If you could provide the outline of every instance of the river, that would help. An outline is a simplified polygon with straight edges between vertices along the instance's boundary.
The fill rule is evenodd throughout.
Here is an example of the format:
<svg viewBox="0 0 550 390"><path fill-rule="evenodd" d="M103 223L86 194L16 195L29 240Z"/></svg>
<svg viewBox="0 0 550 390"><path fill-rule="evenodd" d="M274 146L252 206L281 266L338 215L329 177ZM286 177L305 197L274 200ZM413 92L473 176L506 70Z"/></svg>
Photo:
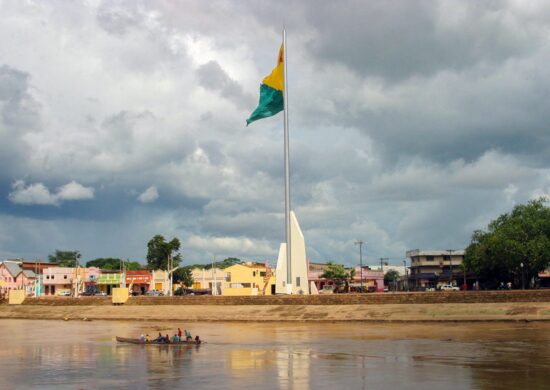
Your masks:
<svg viewBox="0 0 550 390"><path fill-rule="evenodd" d="M170 323L95 321L0 320L0 389L105 389L122 388L267 389L451 389L550 388L550 323L441 323L437 324L305 323ZM159 334L174 333L178 326L200 336L207 343L197 347L124 345L115 343L114 335L137 337L140 333Z"/></svg>

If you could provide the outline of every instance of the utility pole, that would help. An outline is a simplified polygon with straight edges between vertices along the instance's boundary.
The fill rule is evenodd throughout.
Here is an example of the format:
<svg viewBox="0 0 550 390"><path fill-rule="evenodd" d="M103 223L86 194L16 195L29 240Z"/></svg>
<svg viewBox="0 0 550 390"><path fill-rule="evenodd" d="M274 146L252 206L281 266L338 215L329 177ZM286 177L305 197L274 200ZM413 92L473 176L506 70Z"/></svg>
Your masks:
<svg viewBox="0 0 550 390"><path fill-rule="evenodd" d="M359 245L360 263L360 291L362 294L363 290L363 275L362 256L362 245L366 243L365 242L361 240L359 240L355 242L355 245Z"/></svg>
<svg viewBox="0 0 550 390"><path fill-rule="evenodd" d="M456 251L452 249L448 249L449 255L450 273L450 275L449 284L452 285L453 272L452 267L452 252Z"/></svg>
<svg viewBox="0 0 550 390"><path fill-rule="evenodd" d="M380 270L383 271L383 267L384 263L388 264L388 262L389 258L385 258L384 257L380 258Z"/></svg>
<svg viewBox="0 0 550 390"><path fill-rule="evenodd" d="M403 260L403 262L405 270L405 276L407 292L409 292L409 281L408 277L407 264L406 260Z"/></svg>

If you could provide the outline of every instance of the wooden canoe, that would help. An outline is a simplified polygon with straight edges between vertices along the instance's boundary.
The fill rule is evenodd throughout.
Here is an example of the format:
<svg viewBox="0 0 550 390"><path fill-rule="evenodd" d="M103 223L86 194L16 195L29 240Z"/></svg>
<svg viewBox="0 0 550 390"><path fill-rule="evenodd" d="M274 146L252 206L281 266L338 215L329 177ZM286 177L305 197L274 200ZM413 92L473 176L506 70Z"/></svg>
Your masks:
<svg viewBox="0 0 550 390"><path fill-rule="evenodd" d="M187 341L171 342L170 343L151 341L148 342L144 341L139 340L141 339L131 338L127 338L116 336L116 338L117 342L126 343L145 345L196 345L205 344L202 340L198 343L194 340Z"/></svg>

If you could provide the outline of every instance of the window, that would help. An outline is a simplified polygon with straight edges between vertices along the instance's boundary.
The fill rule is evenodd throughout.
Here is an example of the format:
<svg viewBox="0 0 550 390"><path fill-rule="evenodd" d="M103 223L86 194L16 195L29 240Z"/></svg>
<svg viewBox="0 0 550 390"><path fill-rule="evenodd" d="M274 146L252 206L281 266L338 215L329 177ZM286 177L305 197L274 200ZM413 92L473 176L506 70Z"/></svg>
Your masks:
<svg viewBox="0 0 550 390"><path fill-rule="evenodd" d="M54 279L54 275L51 275L51 279Z"/></svg>
<svg viewBox="0 0 550 390"><path fill-rule="evenodd" d="M266 272L260 272L260 277L265 277L266 276Z"/></svg>
<svg viewBox="0 0 550 390"><path fill-rule="evenodd" d="M448 261L452 258L448 255L444 255L443 258L444 260Z"/></svg>
<svg viewBox="0 0 550 390"><path fill-rule="evenodd" d="M48 275L46 275L46 279L50 279L50 276Z"/></svg>
<svg viewBox="0 0 550 390"><path fill-rule="evenodd" d="M64 279L67 279L67 275L64 275Z"/></svg>
<svg viewBox="0 0 550 390"><path fill-rule="evenodd" d="M434 256L426 256L426 261L434 261Z"/></svg>
<svg viewBox="0 0 550 390"><path fill-rule="evenodd" d="M296 277L296 287L300 287L300 277Z"/></svg>
<svg viewBox="0 0 550 390"><path fill-rule="evenodd" d="M227 272L226 276L226 280L227 282L231 282L231 272Z"/></svg>
<svg viewBox="0 0 550 390"><path fill-rule="evenodd" d="M256 271L253 271L253 277L257 276L256 275Z"/></svg>

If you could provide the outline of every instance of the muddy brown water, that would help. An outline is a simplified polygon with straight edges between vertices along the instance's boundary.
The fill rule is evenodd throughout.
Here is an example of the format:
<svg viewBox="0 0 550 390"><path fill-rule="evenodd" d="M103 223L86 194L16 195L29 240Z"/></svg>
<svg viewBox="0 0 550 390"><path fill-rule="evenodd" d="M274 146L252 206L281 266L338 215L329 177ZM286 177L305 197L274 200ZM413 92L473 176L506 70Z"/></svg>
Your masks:
<svg viewBox="0 0 550 390"><path fill-rule="evenodd" d="M376 324L198 323L91 321L0 320L0 389L104 389L119 388L270 389L488 389L512 388L550 389L550 323L450 323L428 324ZM116 343L115 335L133 337L141 333L158 334L174 333L178 326L202 337L207 343L198 347L121 345Z"/></svg>

